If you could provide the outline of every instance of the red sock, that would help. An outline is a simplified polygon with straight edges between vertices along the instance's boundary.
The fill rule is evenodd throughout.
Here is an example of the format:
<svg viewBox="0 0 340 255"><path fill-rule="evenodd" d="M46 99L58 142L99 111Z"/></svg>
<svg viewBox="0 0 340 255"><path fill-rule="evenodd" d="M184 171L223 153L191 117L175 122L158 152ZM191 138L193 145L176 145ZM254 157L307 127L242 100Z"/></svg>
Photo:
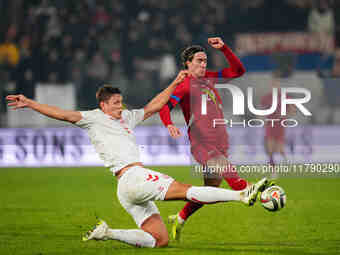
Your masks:
<svg viewBox="0 0 340 255"><path fill-rule="evenodd" d="M233 190L238 190L236 191L242 190L246 188L248 184L246 180L242 179L238 174L235 168L236 167L232 167L227 170L227 171L223 173L223 177L224 179L229 185Z"/></svg>
<svg viewBox="0 0 340 255"><path fill-rule="evenodd" d="M187 202L180 212L179 211L179 216L184 220L185 220L192 215L192 214L203 206L203 204L200 204L192 202Z"/></svg>
<svg viewBox="0 0 340 255"><path fill-rule="evenodd" d="M247 181L239 177L240 178L225 178L227 177L224 178L225 180L229 185L232 189L237 191L242 190L246 188L248 184Z"/></svg>

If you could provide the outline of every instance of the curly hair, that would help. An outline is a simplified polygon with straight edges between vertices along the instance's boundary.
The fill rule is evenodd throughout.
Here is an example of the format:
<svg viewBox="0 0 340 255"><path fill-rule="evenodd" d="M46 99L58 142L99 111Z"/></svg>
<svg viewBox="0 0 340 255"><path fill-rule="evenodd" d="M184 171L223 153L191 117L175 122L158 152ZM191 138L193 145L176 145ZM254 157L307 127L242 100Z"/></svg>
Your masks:
<svg viewBox="0 0 340 255"><path fill-rule="evenodd" d="M200 52L206 52L204 48L202 46L198 45L193 45L184 49L181 54L181 60L183 65L186 70L188 67L186 63L186 61L192 61L193 57L194 57L195 53Z"/></svg>

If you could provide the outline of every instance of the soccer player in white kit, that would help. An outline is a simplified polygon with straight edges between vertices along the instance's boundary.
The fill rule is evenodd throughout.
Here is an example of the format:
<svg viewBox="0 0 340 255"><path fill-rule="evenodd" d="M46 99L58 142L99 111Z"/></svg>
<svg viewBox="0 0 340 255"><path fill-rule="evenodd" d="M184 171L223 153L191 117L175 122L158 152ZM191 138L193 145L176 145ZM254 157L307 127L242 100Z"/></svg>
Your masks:
<svg viewBox="0 0 340 255"><path fill-rule="evenodd" d="M87 111L69 111L45 104L41 104L22 95L10 95L5 98L9 101L8 105L14 109L29 108L42 114L55 119L69 122L86 130L95 149L106 166L111 170L118 180L117 196L121 204L134 219L139 229L111 229L104 221L100 220L94 229L87 232L83 239L85 241L92 240L116 240L140 247L158 247L167 246L169 239L166 227L153 200L183 200L206 204L210 204L219 202L240 201L248 205L253 205L259 190L265 186L267 181L265 178L241 191L235 191L212 187L197 187L177 182L171 177L144 167L140 159L140 155L133 131L134 127L141 122L160 110L168 101L176 86L181 83L187 75L187 71L180 71L176 78L170 85L147 104L144 108L130 111L123 109L122 96L119 89L106 85L100 88L96 95L99 105L99 109Z"/></svg>

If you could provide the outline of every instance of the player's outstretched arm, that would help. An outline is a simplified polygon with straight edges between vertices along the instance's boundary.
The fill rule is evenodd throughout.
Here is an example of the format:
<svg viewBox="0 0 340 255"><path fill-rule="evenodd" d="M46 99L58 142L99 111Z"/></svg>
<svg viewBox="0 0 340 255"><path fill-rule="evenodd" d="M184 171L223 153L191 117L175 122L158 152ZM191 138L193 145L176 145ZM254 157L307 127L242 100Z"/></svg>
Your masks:
<svg viewBox="0 0 340 255"><path fill-rule="evenodd" d="M164 105L168 102L177 85L179 85L184 79L188 74L188 70L183 70L178 73L178 74L174 81L164 90L150 101L144 108L144 120L148 118L153 114L161 110Z"/></svg>
<svg viewBox="0 0 340 255"><path fill-rule="evenodd" d="M206 77L225 78L236 78L242 76L246 71L246 70L241 61L223 41L220 37L211 37L213 38L208 38L208 42L210 46L221 51L222 51L229 63L230 67L222 69L221 71L217 72L207 71L206 73Z"/></svg>
<svg viewBox="0 0 340 255"><path fill-rule="evenodd" d="M173 138L177 138L181 136L182 135L179 129L175 126L174 125L171 119L171 115L170 113L173 108L182 101L185 97L189 95L190 91L190 85L188 81L186 84L184 80L180 85L178 85L172 94L170 99L162 108L159 112L159 115L162 122L168 129L169 133Z"/></svg>
<svg viewBox="0 0 340 255"><path fill-rule="evenodd" d="M8 106L12 107L14 110L22 108L31 108L31 109L44 115L58 120L66 121L71 123L75 123L82 119L80 112L76 111L74 111L64 110L58 107L52 106L45 104L41 104L31 99L26 98L24 95L8 95L6 98L7 101L9 101Z"/></svg>
<svg viewBox="0 0 340 255"><path fill-rule="evenodd" d="M212 47L216 49L222 49L222 48L225 44L221 38L219 37L210 37L209 39L208 37L208 42L211 46Z"/></svg>

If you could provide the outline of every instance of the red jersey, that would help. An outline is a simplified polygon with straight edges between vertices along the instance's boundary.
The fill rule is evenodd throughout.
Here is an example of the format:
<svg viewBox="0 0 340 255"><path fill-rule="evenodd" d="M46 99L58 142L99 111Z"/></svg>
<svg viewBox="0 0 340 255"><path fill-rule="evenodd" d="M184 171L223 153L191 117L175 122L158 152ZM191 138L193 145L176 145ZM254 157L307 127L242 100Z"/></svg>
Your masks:
<svg viewBox="0 0 340 255"><path fill-rule="evenodd" d="M280 121L276 121L272 122L271 121L265 122L265 135L266 139L272 139L278 141L276 142L284 143L285 137L285 132L284 127L282 127L280 123L281 120L285 118L285 117L281 115L281 103L279 99L281 98L281 94L279 91L278 96L278 103L276 111L267 117L269 119L279 119ZM269 93L262 97L261 100L261 105L266 109L270 108L272 105L272 92L269 92Z"/></svg>
<svg viewBox="0 0 340 255"><path fill-rule="evenodd" d="M222 51L229 63L231 67L225 68L218 72L209 71L207 70L204 77L205 79L195 79L192 77L186 77L182 83L177 86L169 101L160 111L160 117L164 125L167 126L173 124L171 120L170 111L179 103L183 113L188 129L189 138L193 147L193 142L206 141L219 141L223 140L227 143L227 135L225 126L221 125L213 126L213 119L223 119L222 103L221 98L218 92L214 87L215 81L218 78L236 78L245 73L245 68L237 56L225 45L220 50ZM202 96L204 93L207 97L207 105L206 103L207 115L202 115L201 108Z"/></svg>
<svg viewBox="0 0 340 255"><path fill-rule="evenodd" d="M286 119L286 116L281 115L281 92L279 88L278 92L277 107L275 111L271 114L266 117L269 119L278 119L282 120ZM273 96L272 92L269 92L261 98L261 104L265 109L269 109L272 105L273 100L272 97ZM282 128L282 127L279 121L275 121L273 126L276 128ZM272 126L272 122L270 121L269 121L265 123L268 126ZM288 105L287 110L289 110L289 106ZM288 96L287 98L292 98Z"/></svg>
<svg viewBox="0 0 340 255"><path fill-rule="evenodd" d="M215 83L215 79L211 78L200 80L187 78L190 83L190 107L191 113L189 123L187 123L189 128L188 130L189 138L192 142L194 140L197 142L204 142L205 144L208 142L215 143L220 140L227 142L228 139L225 125L214 125L214 120L224 119L223 108L222 101L218 92L214 87ZM204 94L206 97L206 114L202 114L202 97Z"/></svg>

